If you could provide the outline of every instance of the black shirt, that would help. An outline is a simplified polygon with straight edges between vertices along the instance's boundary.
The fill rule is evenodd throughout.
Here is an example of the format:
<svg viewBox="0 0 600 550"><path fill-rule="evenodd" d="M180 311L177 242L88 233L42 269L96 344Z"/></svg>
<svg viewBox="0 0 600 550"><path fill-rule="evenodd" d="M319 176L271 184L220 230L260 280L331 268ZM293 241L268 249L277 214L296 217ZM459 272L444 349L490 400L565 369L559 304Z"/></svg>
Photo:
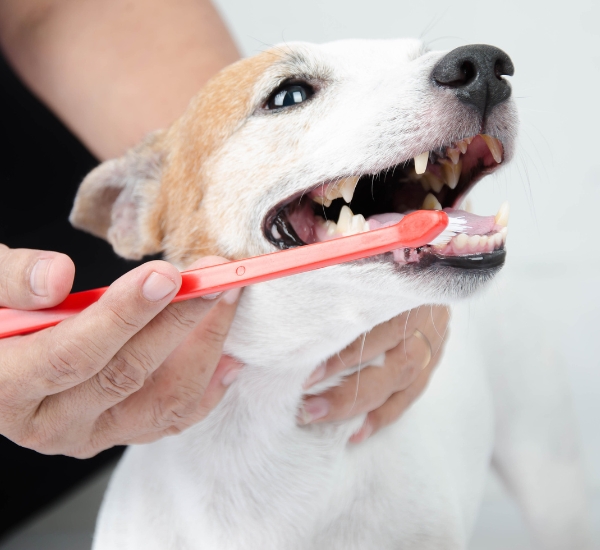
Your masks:
<svg viewBox="0 0 600 550"><path fill-rule="evenodd" d="M107 285L138 264L119 259L106 242L72 228L67 220L78 185L86 174L97 165L97 161L57 118L22 85L4 61L0 57L0 104L4 110L1 127L4 136L0 151L0 242L14 248L21 247L59 251L68 254L74 261L76 266L75 291ZM60 456L46 456L21 448L0 435L0 537L32 514L50 503L100 467L120 455L122 449L114 448L88 460L81 460Z"/></svg>

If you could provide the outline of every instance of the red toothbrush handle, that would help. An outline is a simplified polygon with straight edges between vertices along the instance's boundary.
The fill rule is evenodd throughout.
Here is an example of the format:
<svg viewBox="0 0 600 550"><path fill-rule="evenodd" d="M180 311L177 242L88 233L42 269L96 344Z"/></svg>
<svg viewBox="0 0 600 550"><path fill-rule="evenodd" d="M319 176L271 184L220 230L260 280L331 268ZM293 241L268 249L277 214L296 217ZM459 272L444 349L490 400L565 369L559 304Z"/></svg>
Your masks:
<svg viewBox="0 0 600 550"><path fill-rule="evenodd" d="M380 254L399 248L417 248L430 242L446 229L449 220L445 211L415 211L405 216L399 223L383 228L359 234L246 259L189 271L182 273L182 286L172 302L184 300L236 288ZM109 287L70 294L59 306L43 310L27 311L0 308L0 338L23 334L56 325L63 320L80 312L97 301Z"/></svg>

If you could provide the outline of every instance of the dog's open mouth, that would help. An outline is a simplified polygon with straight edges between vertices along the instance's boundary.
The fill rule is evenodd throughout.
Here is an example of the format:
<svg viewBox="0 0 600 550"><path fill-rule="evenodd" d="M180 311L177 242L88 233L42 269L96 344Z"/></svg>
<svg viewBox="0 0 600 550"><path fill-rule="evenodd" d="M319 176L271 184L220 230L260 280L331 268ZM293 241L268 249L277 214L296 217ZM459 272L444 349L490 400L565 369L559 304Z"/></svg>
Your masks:
<svg viewBox="0 0 600 550"><path fill-rule="evenodd" d="M502 205L496 216L479 216L457 209L476 182L496 169L503 160L504 150L501 142L494 137L480 134L432 151L426 152L404 163L396 165L375 174L342 177L337 180L325 182L287 200L273 209L266 218L264 232L267 239L279 248L283 249L337 238L376 229L398 222L405 215L418 209L443 209L451 218L463 217L466 221L462 230L448 242L413 249L405 248L393 251L393 259L400 264L442 262L453 267L468 268L490 268L504 263L508 216L508 204Z"/></svg>

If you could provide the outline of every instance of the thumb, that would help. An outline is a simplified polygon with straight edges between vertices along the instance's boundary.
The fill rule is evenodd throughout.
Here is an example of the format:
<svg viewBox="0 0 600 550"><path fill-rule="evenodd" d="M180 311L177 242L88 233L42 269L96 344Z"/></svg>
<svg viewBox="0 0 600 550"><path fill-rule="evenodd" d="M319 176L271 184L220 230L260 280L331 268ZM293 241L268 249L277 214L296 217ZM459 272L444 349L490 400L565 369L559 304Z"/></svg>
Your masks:
<svg viewBox="0 0 600 550"><path fill-rule="evenodd" d="M22 249L12 249L0 244L0 306L21 309L38 309L50 307L58 304L64 300L72 287L75 269L73 262L68 256L57 252Z"/></svg>

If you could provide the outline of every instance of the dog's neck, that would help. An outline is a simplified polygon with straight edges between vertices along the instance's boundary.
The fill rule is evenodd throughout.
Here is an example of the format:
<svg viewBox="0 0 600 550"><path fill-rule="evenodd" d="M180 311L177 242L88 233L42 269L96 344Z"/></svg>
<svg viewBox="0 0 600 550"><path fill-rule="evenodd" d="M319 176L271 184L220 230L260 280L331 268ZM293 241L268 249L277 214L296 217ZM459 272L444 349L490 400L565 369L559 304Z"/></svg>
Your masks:
<svg viewBox="0 0 600 550"><path fill-rule="evenodd" d="M305 380L316 366L342 349L361 334L402 312L422 304L426 299L412 297L407 287L402 293L403 286L391 264L386 271L379 265L364 262L358 265L336 266L247 288L242 298L235 321L226 345L226 351L270 377L272 373L284 371L288 380L296 379Z"/></svg>
<svg viewBox="0 0 600 550"><path fill-rule="evenodd" d="M249 287L245 290L225 350L246 363L238 379L228 391L223 401L208 418L184 434L178 447L184 463L193 463L192 472L182 474L202 491L219 485L218 499L210 491L205 495L207 508L216 520L244 510L261 510L260 529L269 529L269 517L281 519L281 506L290 507L292 501L297 509L289 510L290 528L281 532L293 532L300 516L307 513L308 502L312 499L319 500L323 480L330 476L351 434L361 426L364 416L358 416L349 421L302 427L298 426L296 417L304 391L303 384L316 366L376 325L420 303L391 290L398 289L398 279L391 271L387 277L379 267L377 279L373 281L373 265L337 267ZM286 496L298 479L302 479L302 494L291 500ZM282 502L278 502L272 486L282 487ZM302 461L290 461L289 456L303 456ZM240 506L240 493L249 501Z"/></svg>

